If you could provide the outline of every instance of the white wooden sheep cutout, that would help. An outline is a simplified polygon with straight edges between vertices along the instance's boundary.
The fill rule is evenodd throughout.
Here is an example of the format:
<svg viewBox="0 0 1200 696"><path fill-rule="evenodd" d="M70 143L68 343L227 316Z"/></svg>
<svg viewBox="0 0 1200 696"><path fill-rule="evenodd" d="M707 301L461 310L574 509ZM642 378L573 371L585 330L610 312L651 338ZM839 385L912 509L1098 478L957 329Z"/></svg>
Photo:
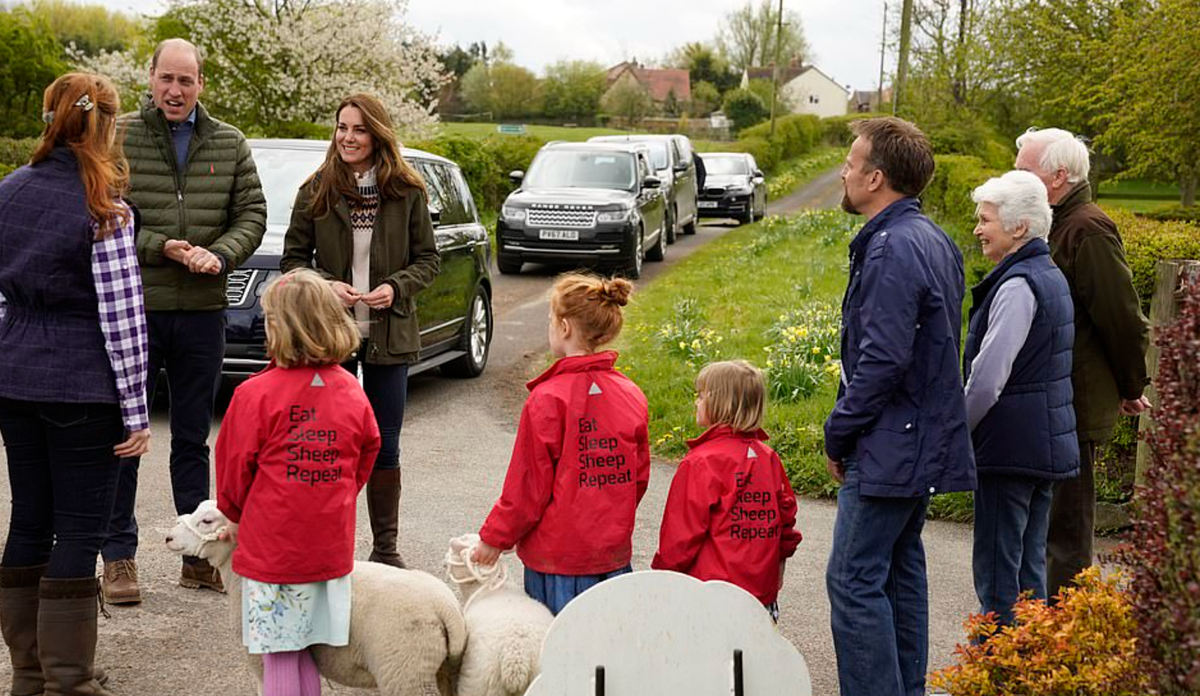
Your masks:
<svg viewBox="0 0 1200 696"><path fill-rule="evenodd" d="M767 612L753 595L725 582L702 582L683 574L645 570L604 581L576 598L558 615L547 634L540 660L540 673L525 696L643 696L647 694L686 694L690 696L812 696L809 672L801 654L778 632Z"/></svg>

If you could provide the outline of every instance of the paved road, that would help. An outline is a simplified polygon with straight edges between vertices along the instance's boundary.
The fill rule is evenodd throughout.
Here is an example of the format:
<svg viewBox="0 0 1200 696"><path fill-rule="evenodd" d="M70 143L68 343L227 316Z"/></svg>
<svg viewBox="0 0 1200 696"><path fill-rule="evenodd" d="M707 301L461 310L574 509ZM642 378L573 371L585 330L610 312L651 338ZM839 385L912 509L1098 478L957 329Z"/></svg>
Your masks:
<svg viewBox="0 0 1200 696"><path fill-rule="evenodd" d="M439 574L447 539L478 528L501 488L524 394L523 382L545 366L547 308L546 295L554 270L527 265L523 276L495 276L497 327L489 368L480 379L458 381L425 374L412 379L403 435L405 490L402 507L402 552L412 566ZM126 696L253 694L253 687L242 668L242 652L226 620L226 598L211 592L183 590L177 586L178 560L166 551L161 539L175 519L168 482L166 414L158 410L154 415L155 449L142 463L138 513L142 526L139 558L145 602L135 607L110 607L110 619L102 619L98 661L110 671L114 692ZM808 658L816 695L837 693L823 573L831 539L834 508L829 502L801 500L798 525L806 538L788 571L781 599L781 630ZM926 529L932 608L931 665L945 665L960 634L960 621L974 605L970 579L970 528L933 522ZM633 566L647 569L657 541L658 526L673 468L671 462L654 461L650 488L639 511ZM833 207L841 197L837 174L830 171L798 193L771 205L772 214L807 207ZM666 262L646 265L644 285L703 244L719 236L732 227L709 223L669 248ZM366 557L369 541L365 505L360 499L358 557ZM326 685L326 694L367 694L371 692ZM0 534L7 531L7 501L0 505ZM8 681L7 661L0 665L0 685ZM7 488L5 469L0 467L0 486Z"/></svg>

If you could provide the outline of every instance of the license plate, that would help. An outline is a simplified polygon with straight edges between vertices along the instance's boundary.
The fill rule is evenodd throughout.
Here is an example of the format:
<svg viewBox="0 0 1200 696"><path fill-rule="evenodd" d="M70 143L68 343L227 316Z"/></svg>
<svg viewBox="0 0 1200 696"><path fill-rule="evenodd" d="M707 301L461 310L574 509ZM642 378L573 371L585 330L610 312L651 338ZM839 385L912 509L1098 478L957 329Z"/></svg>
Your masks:
<svg viewBox="0 0 1200 696"><path fill-rule="evenodd" d="M542 240L558 240L577 241L579 237L579 230L540 230L539 237Z"/></svg>
<svg viewBox="0 0 1200 696"><path fill-rule="evenodd" d="M718 202L714 201L698 201L698 207L703 208L715 208L718 206Z"/></svg>

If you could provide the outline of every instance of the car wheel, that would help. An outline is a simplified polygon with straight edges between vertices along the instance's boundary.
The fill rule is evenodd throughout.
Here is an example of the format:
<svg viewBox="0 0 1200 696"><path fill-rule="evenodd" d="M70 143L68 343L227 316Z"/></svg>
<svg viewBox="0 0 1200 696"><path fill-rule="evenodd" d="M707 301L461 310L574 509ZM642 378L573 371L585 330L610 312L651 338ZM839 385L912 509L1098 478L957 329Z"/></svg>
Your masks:
<svg viewBox="0 0 1200 696"><path fill-rule="evenodd" d="M498 270L503 274L507 275L512 274L520 274L523 265L523 262L520 256L511 257L499 253L496 258Z"/></svg>
<svg viewBox="0 0 1200 696"><path fill-rule="evenodd" d="M643 266L644 252L644 230L640 225L636 231L631 257L627 261L624 271L625 277L636 280L640 278Z"/></svg>
<svg viewBox="0 0 1200 696"><path fill-rule="evenodd" d="M664 260L666 252L667 240L667 233L665 228L660 233L654 246L650 248L646 251L646 259L653 262L660 262Z"/></svg>
<svg viewBox="0 0 1200 696"><path fill-rule="evenodd" d="M694 235L697 231L697 221L699 216L698 212L693 215L692 221L682 226L682 230L685 235Z"/></svg>
<svg viewBox="0 0 1200 696"><path fill-rule="evenodd" d="M493 328L493 317L489 295L484 287L480 286L475 289L464 324L459 349L465 351L464 355L442 366L442 373L451 377L471 378L479 376L485 368L488 357Z"/></svg>
<svg viewBox="0 0 1200 696"><path fill-rule="evenodd" d="M674 244L677 240L677 222L678 218L676 208L673 206L667 209L666 228L666 244Z"/></svg>
<svg viewBox="0 0 1200 696"><path fill-rule="evenodd" d="M746 212L740 215L735 218L740 225L749 224L755 220L752 204L747 208Z"/></svg>

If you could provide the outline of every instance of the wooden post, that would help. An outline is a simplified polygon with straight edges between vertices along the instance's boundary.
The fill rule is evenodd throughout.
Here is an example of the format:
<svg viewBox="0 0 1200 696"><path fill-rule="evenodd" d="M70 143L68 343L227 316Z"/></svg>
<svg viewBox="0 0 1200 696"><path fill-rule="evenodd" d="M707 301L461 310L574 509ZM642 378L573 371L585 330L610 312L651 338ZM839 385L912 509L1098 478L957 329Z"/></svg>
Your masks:
<svg viewBox="0 0 1200 696"><path fill-rule="evenodd" d="M1151 343L1146 357L1151 383L1145 392L1151 403L1157 406L1157 395L1155 387L1160 350L1153 344L1159 330L1173 323L1178 315L1180 304L1186 290L1200 283L1200 261L1188 260L1168 260L1157 262L1157 282L1151 304L1150 318L1151 328ZM1136 460L1136 482L1140 485L1144 480L1146 471L1150 464L1150 452L1148 444L1139 438ZM1150 415L1151 411L1146 411L1139 418L1139 433L1147 431L1152 422Z"/></svg>

